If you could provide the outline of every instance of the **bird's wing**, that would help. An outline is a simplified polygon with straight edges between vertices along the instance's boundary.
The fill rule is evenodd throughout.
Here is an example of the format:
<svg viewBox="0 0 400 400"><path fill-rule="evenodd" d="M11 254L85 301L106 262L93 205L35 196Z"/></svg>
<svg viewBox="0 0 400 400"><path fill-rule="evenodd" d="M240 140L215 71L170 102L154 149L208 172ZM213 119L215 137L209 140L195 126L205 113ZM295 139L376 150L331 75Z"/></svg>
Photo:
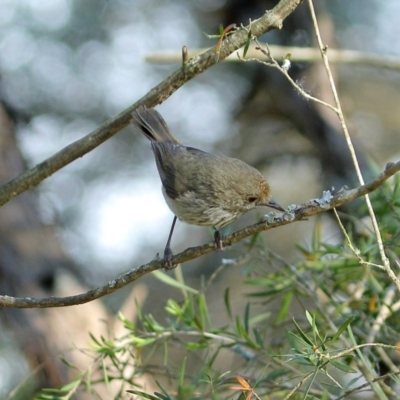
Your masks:
<svg viewBox="0 0 400 400"><path fill-rule="evenodd" d="M199 172L199 159L208 158L209 154L195 148L164 142L152 142L152 147L155 157L157 166L162 183L166 193L170 198L175 199L187 192L196 192L197 188Z"/></svg>

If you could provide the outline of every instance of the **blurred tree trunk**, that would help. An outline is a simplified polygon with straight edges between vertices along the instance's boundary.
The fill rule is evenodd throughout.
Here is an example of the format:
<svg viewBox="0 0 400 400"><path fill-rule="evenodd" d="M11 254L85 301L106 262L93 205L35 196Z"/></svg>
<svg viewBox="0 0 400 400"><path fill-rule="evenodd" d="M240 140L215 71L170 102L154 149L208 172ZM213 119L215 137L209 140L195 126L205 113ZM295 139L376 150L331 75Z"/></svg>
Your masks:
<svg viewBox="0 0 400 400"><path fill-rule="evenodd" d="M35 196L33 192L26 192L5 205L0 210L0 294L21 297L39 297L52 295L55 276L59 268L69 266L70 262L62 250L55 234L55 228L43 225L39 218ZM66 372L59 360L59 355L54 345L57 341L52 336L53 329L46 329L47 324L46 313L35 309L0 309L0 328L2 337L12 339L6 343L13 345L23 353L31 371L35 371L35 382L38 387L49 386L53 387L65 382ZM5 183L25 170L25 165L17 146L12 122L3 107L0 107L0 185Z"/></svg>

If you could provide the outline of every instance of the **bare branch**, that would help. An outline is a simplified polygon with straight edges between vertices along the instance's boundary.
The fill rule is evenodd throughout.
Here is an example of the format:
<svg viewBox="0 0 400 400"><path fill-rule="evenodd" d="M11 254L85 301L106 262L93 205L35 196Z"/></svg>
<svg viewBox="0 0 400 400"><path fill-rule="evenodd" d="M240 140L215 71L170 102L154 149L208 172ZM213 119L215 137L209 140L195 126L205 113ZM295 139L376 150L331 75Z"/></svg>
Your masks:
<svg viewBox="0 0 400 400"><path fill-rule="evenodd" d="M250 58L246 57L245 59L240 58L240 55L237 53L241 61L246 62L257 62L269 67L275 68L279 70L288 80L291 84L302 96L308 100L313 101L322 105L329 108L337 114L338 112L337 108L326 102L321 100L318 98L313 96L308 93L293 80L286 69L281 66L275 59L268 44L265 44L265 50L263 47L258 41L256 37L255 40L256 45L255 49L265 55L265 56L268 61L262 61L259 57L255 58Z"/></svg>
<svg viewBox="0 0 400 400"><path fill-rule="evenodd" d="M351 50L345 50L329 48L329 59L330 63L357 65L363 65L400 71L400 59L397 57ZM276 59L281 60L290 52L292 62L321 62L321 55L319 49L315 48L307 47L269 45L271 51L274 55ZM147 54L145 59L150 63L181 63L182 57L179 51L156 51ZM257 58L263 61L268 60L268 57L261 55L255 44L251 44L244 59ZM225 61L234 62L242 61L238 58L243 51L239 49L225 59ZM190 54L193 58L207 50L201 47L197 49L191 49Z"/></svg>
<svg viewBox="0 0 400 400"><path fill-rule="evenodd" d="M292 223L296 221L304 221L310 217L340 206L373 191L383 184L386 180L392 176L400 170L400 161L387 164L385 171L379 175L376 179L362 186L348 190L341 190L330 198L330 192L326 192L322 199L313 199L306 203L300 206L291 206L287 212L278 215L274 213L268 214L264 220L255 224L242 229L224 238L224 246L231 246L245 238L260 232L275 228ZM142 276L157 269L161 269L163 265L162 259L157 258L152 261L128 272L109 282L104 286L96 288L87 292L73 296L63 297L52 297L40 299L34 298L19 298L7 296L0 296L0 307L19 308L38 308L61 307L76 305L86 303L112 293L121 288L128 285ZM186 250L174 256L172 261L174 265L192 260L209 253L215 251L215 241L201 246L186 249Z"/></svg>
<svg viewBox="0 0 400 400"><path fill-rule="evenodd" d="M337 114L349 149L360 184L364 185L364 180L351 137L349 133L342 109L339 97L333 77L330 67L327 52L327 47L323 45L312 0L308 0L308 2L313 22L318 44L331 87L332 92L337 110ZM400 292L400 281L391 268L389 260L386 255L377 220L369 196L366 194L365 199L375 234L384 269L385 271L396 286L398 291Z"/></svg>

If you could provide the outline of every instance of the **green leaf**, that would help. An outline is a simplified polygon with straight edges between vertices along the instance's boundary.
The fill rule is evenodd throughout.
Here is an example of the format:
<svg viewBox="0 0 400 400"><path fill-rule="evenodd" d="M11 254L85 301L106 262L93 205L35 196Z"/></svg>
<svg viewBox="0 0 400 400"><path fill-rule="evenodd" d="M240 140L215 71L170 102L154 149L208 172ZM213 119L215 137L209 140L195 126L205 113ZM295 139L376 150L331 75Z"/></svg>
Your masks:
<svg viewBox="0 0 400 400"><path fill-rule="evenodd" d="M201 295L197 296L197 301L201 323L202 328L200 329L204 330L206 326L206 324L211 325L210 317L209 312L207 305L206 298L205 300L204 294L199 294Z"/></svg>
<svg viewBox="0 0 400 400"><path fill-rule="evenodd" d="M235 323L236 328L236 332L240 337L244 337L246 336L246 332L243 326L240 321L239 317L236 317L236 325Z"/></svg>
<svg viewBox="0 0 400 400"><path fill-rule="evenodd" d="M102 346L101 342L90 332L89 331L89 336L90 336L94 343L95 344L99 346Z"/></svg>
<svg viewBox="0 0 400 400"><path fill-rule="evenodd" d="M60 361L65 364L70 368L73 369L77 369L77 367L73 364L64 358L65 357L60 356Z"/></svg>
<svg viewBox="0 0 400 400"><path fill-rule="evenodd" d="M163 397L156 396L158 397L156 397L141 391L135 390L127 390L127 393L131 393L142 397L143 398L151 400L159 400L163 398L165 399L164 395Z"/></svg>
<svg viewBox="0 0 400 400"><path fill-rule="evenodd" d="M156 339L154 338L141 338L133 336L131 338L131 344L139 348L145 347L154 343Z"/></svg>
<svg viewBox="0 0 400 400"><path fill-rule="evenodd" d="M400 377L397 375L393 373L389 373L388 376L398 385L400 385Z"/></svg>
<svg viewBox="0 0 400 400"><path fill-rule="evenodd" d="M314 324L314 319L312 315L310 314L308 310L306 310L306 317L311 327L312 326L313 328Z"/></svg>
<svg viewBox="0 0 400 400"><path fill-rule="evenodd" d="M334 335L330 340L333 342L335 342L340 336L343 332L343 331L347 329L347 328L354 319L354 316L351 316L342 324Z"/></svg>
<svg viewBox="0 0 400 400"><path fill-rule="evenodd" d="M256 243L258 238L259 238L261 232L259 232L254 234L253 234L250 239L249 247L249 251L251 251L254 247ZM243 55L243 59L245 56L246 55ZM247 50L246 51L247 53Z"/></svg>
<svg viewBox="0 0 400 400"><path fill-rule="evenodd" d="M244 328L247 335L249 332L249 321L250 307L250 303L247 303L245 308L244 323Z"/></svg>
<svg viewBox="0 0 400 400"><path fill-rule="evenodd" d="M158 397L164 400L173 400L169 395L165 388L162 385L159 381L156 381L156 383L158 386L162 391L165 396L160 395L162 394L156 393L155 394L161 397Z"/></svg>
<svg viewBox="0 0 400 400"><path fill-rule="evenodd" d="M347 373L357 373L357 371L349 366L334 359L331 359L329 360L330 364L331 364L338 369Z"/></svg>
<svg viewBox="0 0 400 400"><path fill-rule="evenodd" d="M148 315L145 315L143 321L145 326L153 332L160 333L164 332L165 328L156 321L154 317L150 314L146 314Z"/></svg>
<svg viewBox="0 0 400 400"><path fill-rule="evenodd" d="M249 336L247 330L246 332L245 326L240 323L239 317L237 317L236 320L236 330L238 335L245 340L248 346L252 348L258 348L257 344L251 340Z"/></svg>
<svg viewBox="0 0 400 400"><path fill-rule="evenodd" d="M249 48L252 38L252 33L250 29L248 33L248 38L244 47L242 58L245 58Z"/></svg>
<svg viewBox="0 0 400 400"><path fill-rule="evenodd" d="M186 342L185 345L185 349L190 350L200 350L209 348L209 344L207 342L203 341L201 342Z"/></svg>
<svg viewBox="0 0 400 400"><path fill-rule="evenodd" d="M125 318L123 314L119 311L118 314L118 318L123 324L125 328L133 332L137 330L137 329L134 323L131 321Z"/></svg>
<svg viewBox="0 0 400 400"><path fill-rule="evenodd" d="M102 360L102 369L104 381L105 385L108 391L109 389L109 377L106 364L104 358Z"/></svg>
<svg viewBox="0 0 400 400"><path fill-rule="evenodd" d="M308 346L310 345L301 338L303 337L301 337L296 334L292 332L288 332L288 340L290 344L292 349L302 354L302 358L303 357L304 351L299 349L299 341L302 345L306 346Z"/></svg>
<svg viewBox="0 0 400 400"><path fill-rule="evenodd" d="M184 357L180 371L179 378L179 386L182 387L184 383L185 374L186 364L187 359L188 358Z"/></svg>
<svg viewBox="0 0 400 400"><path fill-rule="evenodd" d="M317 326L316 323L316 318L315 314L311 316L307 309L306 311L306 315L308 320L311 321L312 330L314 335L314 341L316 345L317 343L317 338L322 345L324 350L326 350L326 348L324 344L325 340L321 337Z"/></svg>
<svg viewBox="0 0 400 400"><path fill-rule="evenodd" d="M159 270L157 270L152 272L153 277L154 276L160 281L172 287L179 288L177 289L185 290L194 294L198 294L198 290L197 290L186 285L180 282L163 272Z"/></svg>
<svg viewBox="0 0 400 400"><path fill-rule="evenodd" d="M230 319L231 321L232 319L232 315L230 303L230 291L229 287L225 290L224 297L224 301L227 312Z"/></svg>
<svg viewBox="0 0 400 400"><path fill-rule="evenodd" d="M253 328L253 333L255 337L257 345L258 345L260 349L263 349L264 347L264 343L257 328Z"/></svg>
<svg viewBox="0 0 400 400"><path fill-rule="evenodd" d="M172 299L168 299L167 302L166 311L170 314L177 317L183 318L184 316L184 311L183 307L174 300Z"/></svg>
<svg viewBox="0 0 400 400"><path fill-rule="evenodd" d="M304 399L310 398L309 397L309 393L318 373L319 369L320 362L318 362L317 365L314 370L311 378L309 381L308 385L305 392Z"/></svg>
<svg viewBox="0 0 400 400"><path fill-rule="evenodd" d="M325 243L323 243L322 246L326 251L332 254L337 254L342 255L344 251L343 252L343 247L339 245L332 245Z"/></svg>
<svg viewBox="0 0 400 400"><path fill-rule="evenodd" d="M257 325L255 324L265 323L266 320L270 319L271 315L271 311L268 311L268 312L260 314L258 314L250 318L249 325L252 326Z"/></svg>
<svg viewBox="0 0 400 400"><path fill-rule="evenodd" d="M203 33L207 38L212 39L216 38L220 38L220 35L211 34L211 35L208 34L204 32Z"/></svg>
<svg viewBox="0 0 400 400"><path fill-rule="evenodd" d="M393 195L392 200L395 201L400 197L400 178L396 178L394 184L393 191Z"/></svg>
<svg viewBox="0 0 400 400"><path fill-rule="evenodd" d="M294 295L293 291L290 291L284 296L282 300L282 304L279 312L275 320L275 324L277 325L287 318L289 309Z"/></svg>
<svg viewBox="0 0 400 400"><path fill-rule="evenodd" d="M298 332L303 340L309 345L313 347L314 345L313 343L304 332L297 323L295 319L293 317L293 321L295 325Z"/></svg>
<svg viewBox="0 0 400 400"><path fill-rule="evenodd" d="M299 244L296 244L295 246L299 252L303 254L307 259L310 259L312 255L312 253L307 249Z"/></svg>
<svg viewBox="0 0 400 400"><path fill-rule="evenodd" d="M275 369L266 376L266 381L273 381L278 378L285 376L289 374L289 371L285 369L281 368L282 369Z"/></svg>

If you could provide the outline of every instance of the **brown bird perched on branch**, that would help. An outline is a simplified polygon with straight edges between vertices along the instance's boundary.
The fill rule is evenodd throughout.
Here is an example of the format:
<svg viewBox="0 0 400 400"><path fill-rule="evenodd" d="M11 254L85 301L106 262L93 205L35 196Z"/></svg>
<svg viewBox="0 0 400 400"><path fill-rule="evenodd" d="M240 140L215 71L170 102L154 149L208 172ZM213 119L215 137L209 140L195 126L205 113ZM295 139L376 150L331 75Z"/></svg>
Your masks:
<svg viewBox="0 0 400 400"><path fill-rule="evenodd" d="M222 249L222 238L218 228L222 228L231 223L250 210L256 207L267 206L281 211L285 211L271 197L270 187L259 171L240 160L219 155L214 155L195 148L182 145L172 134L163 118L156 110L141 106L132 113L131 123L150 140L154 154L158 170L162 183L162 191L167 204L175 215L164 253L164 266L169 269L173 268L171 263L172 253L170 246L171 239L177 218L190 224L213 227L215 231L214 237L217 248Z"/></svg>

